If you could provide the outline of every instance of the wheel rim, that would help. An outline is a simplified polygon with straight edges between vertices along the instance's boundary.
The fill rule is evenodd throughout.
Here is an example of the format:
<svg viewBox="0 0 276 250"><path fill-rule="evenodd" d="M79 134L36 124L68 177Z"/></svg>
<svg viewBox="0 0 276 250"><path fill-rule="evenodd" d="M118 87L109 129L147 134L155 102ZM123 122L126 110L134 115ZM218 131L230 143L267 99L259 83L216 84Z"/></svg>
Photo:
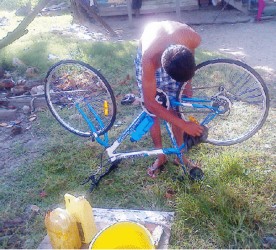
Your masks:
<svg viewBox="0 0 276 250"><path fill-rule="evenodd" d="M208 138L207 142L218 145L229 145L241 142L252 136L262 125L267 116L268 106L267 90L260 76L253 70L246 65L236 61L223 59L203 64L199 66L192 81L193 91L193 96L201 98L212 97L212 105L221 109L222 113L206 125L209 129ZM201 123L207 114L207 109L197 110L186 108L180 108L181 115L185 120L187 115L195 116ZM180 93L184 92L181 89Z"/></svg>
<svg viewBox="0 0 276 250"><path fill-rule="evenodd" d="M91 136L91 131L87 123L82 116L77 108L76 103L84 111L95 127L98 134L104 133L113 123L115 119L116 109L113 93L106 85L106 80L95 70L86 64L74 61L64 61L51 68L47 75L45 92L48 105L53 115L65 128L74 133L83 136ZM99 121L97 120L91 111L89 105L97 113ZM108 115L104 112L108 109ZM103 106L107 104L107 108Z"/></svg>

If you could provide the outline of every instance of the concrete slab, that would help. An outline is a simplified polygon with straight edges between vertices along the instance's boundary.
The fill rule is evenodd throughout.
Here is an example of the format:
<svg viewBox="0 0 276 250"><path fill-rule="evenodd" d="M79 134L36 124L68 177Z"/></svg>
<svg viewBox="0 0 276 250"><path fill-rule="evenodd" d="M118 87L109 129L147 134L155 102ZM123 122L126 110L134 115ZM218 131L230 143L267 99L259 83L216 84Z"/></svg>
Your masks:
<svg viewBox="0 0 276 250"><path fill-rule="evenodd" d="M130 221L139 223L146 227L151 233L156 243L158 249L168 249L171 228L174 218L174 213L172 212L149 211L145 210L135 210L115 209L111 209L93 208L93 211L97 228L99 232L105 228L117 222L124 221ZM37 249L52 249L49 238L50 237L46 236L41 243ZM82 245L82 249L86 249L90 246L86 245ZM156 235L157 230L160 234Z"/></svg>

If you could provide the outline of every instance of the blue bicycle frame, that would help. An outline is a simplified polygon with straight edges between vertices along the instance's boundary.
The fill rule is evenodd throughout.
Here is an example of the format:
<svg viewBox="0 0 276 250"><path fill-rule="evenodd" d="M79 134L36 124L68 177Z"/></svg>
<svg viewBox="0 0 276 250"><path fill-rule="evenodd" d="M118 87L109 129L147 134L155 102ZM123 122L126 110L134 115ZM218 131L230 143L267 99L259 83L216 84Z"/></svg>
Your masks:
<svg viewBox="0 0 276 250"><path fill-rule="evenodd" d="M140 129L139 125L143 122L145 118L149 118L150 116L146 111L142 111L135 119L121 134L112 144L110 144L107 132L101 136L98 135L96 128L80 106L76 103L76 107L80 113L87 123L91 131L92 136L99 144L103 146L109 158L108 161L109 165L104 171L103 168L107 167L102 162L97 172L90 176L83 184L87 183L89 181L93 181L90 190L91 192L95 186L97 186L101 178L103 177L113 170L117 166L117 162L123 159L132 157L143 157L157 155L162 154L169 155L173 154L177 156L179 160L180 165L183 170L184 174L187 174L187 168L183 160L183 152L186 148L186 141L179 147L177 143L170 124L166 121L163 121L170 138L172 146L171 148L167 148L147 150L127 152L114 153L123 141L134 132L146 134L150 129L153 123L149 126L148 126L146 131L136 131ZM170 99L170 103L171 107L175 107L179 106L190 107L197 109L206 109L210 111L206 116L204 120L199 124L206 125L215 118L219 114L224 113L218 107L212 105L213 101L204 99L194 98L182 98L181 103L175 99ZM99 116L89 103L87 103L89 110L93 115L102 129L105 126Z"/></svg>
<svg viewBox="0 0 276 250"><path fill-rule="evenodd" d="M146 111L142 111L136 118L122 133L112 144L109 144L108 134L106 133L102 136L98 136L96 128L89 119L83 110L82 110L77 103L76 107L89 126L93 137L98 143L104 147L108 155L109 159L111 163L121 159L132 157L142 157L163 154L169 155L174 154L178 157L184 173L186 173L186 170L182 155L186 145L185 142L179 147L173 134L171 125L168 122L164 121L165 126L170 138L173 147L167 148L158 149L127 152L114 153L127 136L131 135L135 130L139 129L139 125L146 117L150 116ZM183 98L181 103L174 99L170 99L170 103L172 107L181 106L192 107L196 109L206 109L211 110L206 117L201 123L201 125L206 125L212 120L219 114L221 113L218 108L211 105L212 101L211 100L207 100L195 98ZM87 103L89 110L93 115L99 124L102 129L104 126L103 122L89 103ZM147 131L135 131L141 133L147 133L151 127L153 123L147 128Z"/></svg>
<svg viewBox="0 0 276 250"><path fill-rule="evenodd" d="M220 111L218 107L210 106L210 105L212 102L212 100L208 100L196 98L188 98L184 97L180 100L183 102L176 101L175 99L171 99L170 102L172 107L182 106L185 107L191 107L197 109L208 109L211 111L200 124L202 125L206 125L211 121L218 115L222 113L222 111Z"/></svg>

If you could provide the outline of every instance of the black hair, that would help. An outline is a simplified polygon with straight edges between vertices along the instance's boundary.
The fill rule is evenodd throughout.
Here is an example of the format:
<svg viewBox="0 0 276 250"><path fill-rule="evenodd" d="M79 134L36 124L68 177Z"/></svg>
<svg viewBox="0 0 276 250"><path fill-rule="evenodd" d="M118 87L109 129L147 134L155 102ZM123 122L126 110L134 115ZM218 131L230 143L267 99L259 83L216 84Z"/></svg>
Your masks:
<svg viewBox="0 0 276 250"><path fill-rule="evenodd" d="M178 82L185 82L189 80L194 76L195 68L196 66L194 57L191 51L186 47L182 45L171 45L164 51L161 58L161 62L162 66L165 70L172 78Z"/></svg>

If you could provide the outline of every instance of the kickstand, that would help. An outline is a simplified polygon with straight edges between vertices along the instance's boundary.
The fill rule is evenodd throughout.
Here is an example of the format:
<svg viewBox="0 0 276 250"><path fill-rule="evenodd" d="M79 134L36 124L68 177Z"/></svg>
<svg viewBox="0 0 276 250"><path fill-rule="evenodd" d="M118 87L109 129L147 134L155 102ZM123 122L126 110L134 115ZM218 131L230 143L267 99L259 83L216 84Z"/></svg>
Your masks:
<svg viewBox="0 0 276 250"><path fill-rule="evenodd" d="M103 177L107 175L115 169L117 168L120 161L121 160L117 160L113 162L112 163L108 161L104 164L103 163L103 155L102 153L100 157L101 163L99 167L96 172L88 177L82 184L83 185L91 181L91 185L89 190L90 192L91 193L98 185L100 181Z"/></svg>
<svg viewBox="0 0 276 250"><path fill-rule="evenodd" d="M94 174L90 176L82 183L81 184L81 185L85 185L87 183L91 181L91 186L90 184L89 192L91 193L94 189L95 188L98 186L99 180L96 180L96 175Z"/></svg>

